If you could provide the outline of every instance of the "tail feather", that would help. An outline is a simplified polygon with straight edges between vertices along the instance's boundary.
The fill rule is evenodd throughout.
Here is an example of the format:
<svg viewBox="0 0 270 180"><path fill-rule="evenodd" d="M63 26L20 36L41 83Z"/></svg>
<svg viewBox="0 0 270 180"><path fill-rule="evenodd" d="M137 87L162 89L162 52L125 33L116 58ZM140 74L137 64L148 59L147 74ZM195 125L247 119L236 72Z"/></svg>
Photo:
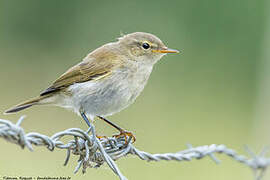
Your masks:
<svg viewBox="0 0 270 180"><path fill-rule="evenodd" d="M50 96L40 96L36 98L34 98L32 99L17 105L13 107L12 108L5 111L5 114L14 113L15 113L22 110L26 109L34 105L41 104L42 104L41 101L42 100L47 98Z"/></svg>
<svg viewBox="0 0 270 180"><path fill-rule="evenodd" d="M35 104L27 104L29 105L17 106L16 106L6 111L5 110L5 114L15 113L19 111L23 110L30 107L34 105Z"/></svg>

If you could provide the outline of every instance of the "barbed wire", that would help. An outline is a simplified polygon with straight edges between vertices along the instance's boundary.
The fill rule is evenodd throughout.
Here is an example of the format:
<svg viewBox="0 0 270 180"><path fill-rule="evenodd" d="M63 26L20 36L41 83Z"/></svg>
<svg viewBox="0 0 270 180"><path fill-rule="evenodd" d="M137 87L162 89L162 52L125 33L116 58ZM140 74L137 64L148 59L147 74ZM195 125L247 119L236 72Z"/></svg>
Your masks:
<svg viewBox="0 0 270 180"><path fill-rule="evenodd" d="M226 155L238 162L250 167L254 172L254 178L257 180L262 180L267 168L270 164L270 158L266 158L265 156L268 151L266 148L260 153L257 155L253 153L247 146L246 149L250 157L244 156L237 153L233 150L228 148L224 145L216 145L216 144L194 147L188 145L188 149L174 153L152 154L139 150L132 145L130 136L128 140L124 137L117 137L97 138L95 132L95 128L92 123L91 126L86 132L77 128L71 128L61 132L59 132L50 137L36 132L25 133L23 128L20 126L25 117L23 115L16 124L13 123L7 120L0 119L0 136L9 142L19 145L23 148L26 147L31 151L33 151L33 145L38 146L46 146L48 150L52 151L56 148L61 149L65 149L67 153L64 165L67 165L70 158L71 154L79 156L78 164L75 168L74 173L77 173L81 168L83 173L85 173L87 168L97 168L106 163L119 178L121 180L125 180L127 179L121 172L115 162L118 159L130 155L134 155L138 157L142 160L151 161L190 161L193 159L200 159L209 156L215 163L221 163L215 156L216 153ZM60 140L65 136L69 136L73 139L65 143Z"/></svg>

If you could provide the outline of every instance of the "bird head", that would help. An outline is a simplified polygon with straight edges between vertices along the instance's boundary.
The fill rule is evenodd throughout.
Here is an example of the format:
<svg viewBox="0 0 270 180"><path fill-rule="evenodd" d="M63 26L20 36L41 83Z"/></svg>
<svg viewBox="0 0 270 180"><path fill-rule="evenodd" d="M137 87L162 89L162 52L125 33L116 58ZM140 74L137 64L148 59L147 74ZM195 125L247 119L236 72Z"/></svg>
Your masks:
<svg viewBox="0 0 270 180"><path fill-rule="evenodd" d="M128 34L118 38L118 41L121 51L128 54L130 57L130 59L141 63L152 64L154 64L159 60L165 55L169 53L179 53L179 51L177 50L171 49L166 46L165 45L159 38L154 35L149 33L140 32L136 32L134 33Z"/></svg>

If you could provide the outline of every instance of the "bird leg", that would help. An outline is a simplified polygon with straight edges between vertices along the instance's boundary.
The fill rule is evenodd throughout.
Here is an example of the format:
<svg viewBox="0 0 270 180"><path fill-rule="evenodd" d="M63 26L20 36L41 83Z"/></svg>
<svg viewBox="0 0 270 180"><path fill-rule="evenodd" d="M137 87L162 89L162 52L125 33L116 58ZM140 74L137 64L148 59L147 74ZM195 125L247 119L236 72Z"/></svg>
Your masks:
<svg viewBox="0 0 270 180"><path fill-rule="evenodd" d="M132 132L127 131L123 129L117 125L113 123L105 118L100 116L97 116L98 118L104 121L115 128L116 129L120 132L119 134L115 135L112 136L116 138L123 137L123 135L127 144L127 140L129 136L130 137L132 138L132 142L133 144L136 140L135 136L132 134Z"/></svg>
<svg viewBox="0 0 270 180"><path fill-rule="evenodd" d="M87 117L83 111L80 112L80 113L82 117L85 121L87 123L88 127L91 127L91 125Z"/></svg>
<svg viewBox="0 0 270 180"><path fill-rule="evenodd" d="M82 117L85 121L90 128L91 126L91 125L87 117L83 111L80 112L80 113ZM106 136L102 136L96 135L96 136L98 139L107 138Z"/></svg>

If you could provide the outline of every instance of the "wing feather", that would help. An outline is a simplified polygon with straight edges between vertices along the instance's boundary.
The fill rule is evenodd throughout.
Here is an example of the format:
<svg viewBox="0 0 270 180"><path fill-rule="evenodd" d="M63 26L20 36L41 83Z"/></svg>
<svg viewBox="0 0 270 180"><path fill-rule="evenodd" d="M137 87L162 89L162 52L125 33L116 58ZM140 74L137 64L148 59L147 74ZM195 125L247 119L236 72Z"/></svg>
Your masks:
<svg viewBox="0 0 270 180"><path fill-rule="evenodd" d="M115 69L119 64L120 58L113 53L107 52L103 55L99 55L98 51L96 55L97 56L92 57L88 55L82 62L74 66L67 71L62 75L48 88L39 95L43 96L52 93L57 92L75 83L80 83L94 80L101 79L110 75L114 68Z"/></svg>

